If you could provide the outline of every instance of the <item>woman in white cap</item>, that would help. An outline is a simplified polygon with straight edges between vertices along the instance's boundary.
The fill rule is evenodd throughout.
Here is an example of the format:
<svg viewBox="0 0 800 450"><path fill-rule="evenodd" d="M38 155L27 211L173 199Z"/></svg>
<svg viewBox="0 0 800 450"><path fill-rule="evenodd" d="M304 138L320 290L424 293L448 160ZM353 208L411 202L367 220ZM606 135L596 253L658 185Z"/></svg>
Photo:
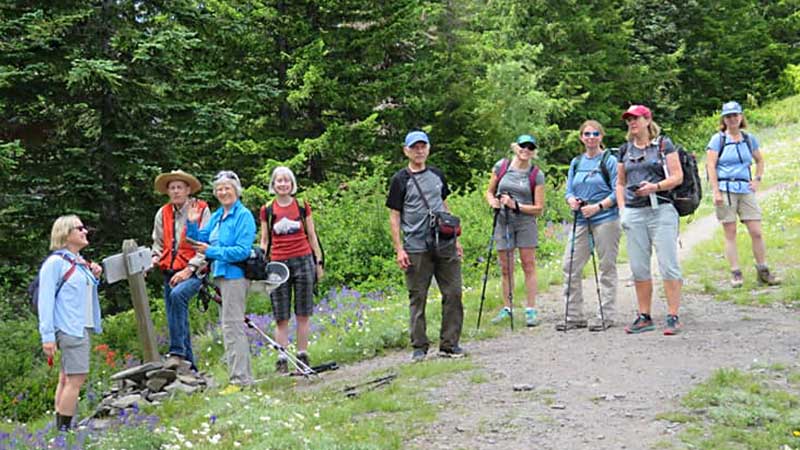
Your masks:
<svg viewBox="0 0 800 450"><path fill-rule="evenodd" d="M498 323L512 316L512 302L514 262L513 250L518 248L526 286L526 304L525 313L526 325L530 327L538 325L536 305L537 284L535 258L535 251L538 244L538 234L536 218L542 214L545 202L545 175L533 163L537 146L536 139L531 135L520 135L511 146L514 156L511 160L503 158L494 165L485 197L487 202L498 214L493 238L497 244L498 254L502 275L502 285L504 306L491 322Z"/></svg>
<svg viewBox="0 0 800 450"><path fill-rule="evenodd" d="M731 286L739 289L743 284L743 275L739 265L736 239L737 227L737 217L746 226L751 239L752 250L756 264L758 283L776 285L781 283L770 271L766 263L766 249L761 226L762 213L756 199L755 194L761 183L765 165L758 140L754 136L743 131L748 125L739 102L729 101L722 106L719 132L712 136L707 146L707 171L712 191L716 215L723 227L725 239L725 255L731 267ZM754 160L756 165L755 176L751 172L751 167Z"/></svg>
<svg viewBox="0 0 800 450"><path fill-rule="evenodd" d="M197 252L205 255L207 259L212 261L211 273L215 282L220 288L222 297L221 320L226 359L229 370L230 386L223 393L235 392L241 386L247 386L253 382L249 345L244 329L243 320L246 308L246 295L250 282L245 277L244 270L236 263L246 260L250 255L256 232L256 225L252 214L240 201L242 187L237 175L231 171L220 171L213 180L214 193L221 207L216 210L201 230L197 225L202 212L199 207L192 208L188 216L187 231L186 236L196 241L193 245Z"/></svg>
<svg viewBox="0 0 800 450"><path fill-rule="evenodd" d="M620 211L622 227L626 234L629 261L634 280L638 306L638 315L634 322L625 328L626 333L632 334L653 331L655 327L651 314L653 287L651 268L652 251L655 250L667 300L668 312L663 333L667 335L677 334L681 328L678 313L681 297L682 277L677 255L677 242L679 223L679 216L669 197L668 191L682 183L683 174L677 151L669 138L660 136L660 127L653 121L650 109L643 105L633 105L621 116L628 126L627 141L620 148L616 197Z"/></svg>

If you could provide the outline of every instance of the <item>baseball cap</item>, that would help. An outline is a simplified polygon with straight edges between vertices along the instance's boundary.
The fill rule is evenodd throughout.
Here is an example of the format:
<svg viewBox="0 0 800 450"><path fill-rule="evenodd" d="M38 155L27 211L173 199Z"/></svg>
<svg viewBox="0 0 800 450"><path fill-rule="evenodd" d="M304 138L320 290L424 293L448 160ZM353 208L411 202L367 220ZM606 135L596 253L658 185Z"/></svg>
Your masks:
<svg viewBox="0 0 800 450"><path fill-rule="evenodd" d="M407 134L404 142L406 147L411 147L416 143L421 141L427 143L425 144L430 144L429 139L426 133L422 131L412 131Z"/></svg>
<svg viewBox="0 0 800 450"><path fill-rule="evenodd" d="M743 110L741 106L738 102L734 101L730 101L722 105L721 116L725 116L729 114L741 114Z"/></svg>
<svg viewBox="0 0 800 450"><path fill-rule="evenodd" d="M527 134L522 134L524 135L520 135L516 140L516 143L520 145L525 143L529 143L534 145L536 148L537 144L535 137L531 135Z"/></svg>
<svg viewBox="0 0 800 450"><path fill-rule="evenodd" d="M632 105L623 113L622 118L624 120L631 116L636 117L642 117L651 118L652 116L650 109L643 105Z"/></svg>

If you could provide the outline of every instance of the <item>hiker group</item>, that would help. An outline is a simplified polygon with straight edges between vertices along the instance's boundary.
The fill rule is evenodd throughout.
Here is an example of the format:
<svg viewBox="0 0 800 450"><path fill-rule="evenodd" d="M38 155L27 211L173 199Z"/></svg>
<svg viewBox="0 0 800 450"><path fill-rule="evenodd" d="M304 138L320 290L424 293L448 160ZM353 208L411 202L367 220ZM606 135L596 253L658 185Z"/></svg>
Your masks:
<svg viewBox="0 0 800 450"><path fill-rule="evenodd" d="M634 104L621 115L629 132L617 155L604 148L604 126L589 119L577 130L584 149L570 164L564 197L574 217L564 255L564 320L556 321L556 330L583 328L599 332L618 325L616 264L621 234L624 230L638 305L637 317L624 330L633 334L656 329L651 313L653 289L651 259L654 248L667 300L663 333L670 336L682 330L679 318L682 278L677 253L679 216L692 213L700 201L700 182L694 158L661 133L649 107ZM170 198L154 215L152 261L162 276L169 335L168 367L187 372L198 369L190 338L189 301L212 280L222 295L220 315L231 390L253 383L249 346L243 325L249 281L241 263L252 256L257 230L254 216L241 202L242 185L236 173L225 170L213 177L213 192L221 207L212 212L206 202L192 197L203 189L199 179L181 170L162 174L155 179L155 189ZM466 353L460 344L463 323L460 222L447 205L449 189L444 173L426 163L432 146L425 131L408 132L402 147L409 163L392 177L386 202L397 264L404 272L409 298L409 328L413 361L425 360L430 346L426 326L427 297L433 276L442 294L442 319L438 347L440 357L462 358ZM97 290L102 267L84 260L79 252L88 245L87 229L76 215L58 217L51 230L51 253L38 272L36 301L44 354L50 358L60 349L60 376L55 401L58 428L68 428L76 407L77 396L89 370L89 334L102 331ZM524 317L527 327L541 323L537 310L536 250L538 242L537 218L546 208L545 175L534 163L539 143L532 134L523 134L511 144L512 155L493 164L485 199L493 213L486 273L495 245L502 276L503 303L492 322L513 322L515 249L519 254L526 291ZM294 197L299 186L290 168L277 167L273 172L268 188L274 199L260 209L260 248L268 261L279 261L288 267L288 280L270 293L277 328L275 339L282 348L287 348L292 305L297 325L296 359L309 366L308 339L316 282L324 276L324 257L315 229L311 205ZM760 283L779 284L767 266L761 227L761 213L755 195L764 174L764 161L756 137L744 132L747 123L738 102L723 104L719 129L707 145L707 171L717 216L725 232L725 255L731 267L731 286L742 287L743 277L736 250L736 220L745 224L750 235ZM581 274L591 256L598 293L598 308L587 320L583 305ZM286 356L282 351L275 367L279 373L289 372ZM479 321L485 294L485 274Z"/></svg>

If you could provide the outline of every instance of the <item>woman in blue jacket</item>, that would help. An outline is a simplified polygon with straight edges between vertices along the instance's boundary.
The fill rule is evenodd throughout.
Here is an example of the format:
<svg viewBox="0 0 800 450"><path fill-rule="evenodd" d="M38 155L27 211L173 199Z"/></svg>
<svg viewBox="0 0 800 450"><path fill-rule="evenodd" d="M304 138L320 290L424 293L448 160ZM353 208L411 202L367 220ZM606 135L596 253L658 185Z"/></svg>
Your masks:
<svg viewBox="0 0 800 450"><path fill-rule="evenodd" d="M68 430L75 414L80 390L88 375L90 363L90 333L100 333L102 329L97 288L102 269L98 264L86 262L79 252L88 245L87 229L76 215L60 216L54 223L51 232L50 248L52 252L43 264L39 273L38 310L39 326L44 354L51 362L57 350L61 352L59 380L55 394L56 428L61 431Z"/></svg>
<svg viewBox="0 0 800 450"><path fill-rule="evenodd" d="M566 305L566 322L557 323L556 329L560 331L575 328L587 328L591 331L601 331L614 325L615 302L617 287L616 261L621 233L615 188L617 181L617 159L603 150L604 129L598 121L587 120L579 128L579 137L584 146L584 153L571 161L567 182L565 198L575 217L574 235L570 235L563 262ZM598 310L596 317L590 321L585 320L583 311L582 278L583 269L594 249L598 252L600 273L600 285L602 312Z"/></svg>
<svg viewBox="0 0 800 450"><path fill-rule="evenodd" d="M736 221L737 217L746 227L750 235L759 283L774 285L781 283L770 271L766 263L766 250L761 227L761 210L754 195L761 183L765 165L756 137L743 131L747 124L741 105L734 101L723 104L720 122L719 131L712 136L707 147L707 170L717 217L723 226L725 238L725 255L731 267L731 286L739 289L743 284L743 275L739 266L736 240L737 226ZM755 160L756 166L755 176L751 178L751 165Z"/></svg>
<svg viewBox="0 0 800 450"><path fill-rule="evenodd" d="M199 242L194 245L195 249L212 261L211 273L220 289L222 297L221 320L226 361L229 369L229 379L232 386L228 392L236 391L238 387L250 385L253 380L250 359L249 344L244 329L243 320L246 308L246 298L249 282L245 277L243 269L234 263L246 260L250 255L256 232L255 220L250 212L240 201L242 187L238 177L233 171L221 171L215 177L213 183L214 193L221 206L212 215L202 230L198 229L198 221L202 212L199 207L192 208L188 214L187 237Z"/></svg>

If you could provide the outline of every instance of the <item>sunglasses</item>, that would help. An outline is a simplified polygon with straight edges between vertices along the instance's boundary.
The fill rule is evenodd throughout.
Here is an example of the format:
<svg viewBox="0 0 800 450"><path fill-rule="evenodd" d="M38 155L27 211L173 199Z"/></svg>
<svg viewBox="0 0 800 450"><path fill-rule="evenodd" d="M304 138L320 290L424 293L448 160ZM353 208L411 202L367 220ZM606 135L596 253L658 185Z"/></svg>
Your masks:
<svg viewBox="0 0 800 450"><path fill-rule="evenodd" d="M632 163L638 163L643 162L646 156L644 153L637 157L629 157L628 160Z"/></svg>
<svg viewBox="0 0 800 450"><path fill-rule="evenodd" d="M88 232L89 230L89 228L88 227L84 225L79 225L81 226L72 227L72 230L77 230L80 232Z"/></svg>
<svg viewBox="0 0 800 450"><path fill-rule="evenodd" d="M522 143L524 144L519 144L520 147L531 151L535 149L536 147L536 146L530 143Z"/></svg>
<svg viewBox="0 0 800 450"><path fill-rule="evenodd" d="M598 137L602 134L598 131L584 131L583 134L584 137Z"/></svg>
<svg viewBox="0 0 800 450"><path fill-rule="evenodd" d="M221 171L215 176L213 181L216 182L225 179L239 181L238 177L234 172L230 171Z"/></svg>

